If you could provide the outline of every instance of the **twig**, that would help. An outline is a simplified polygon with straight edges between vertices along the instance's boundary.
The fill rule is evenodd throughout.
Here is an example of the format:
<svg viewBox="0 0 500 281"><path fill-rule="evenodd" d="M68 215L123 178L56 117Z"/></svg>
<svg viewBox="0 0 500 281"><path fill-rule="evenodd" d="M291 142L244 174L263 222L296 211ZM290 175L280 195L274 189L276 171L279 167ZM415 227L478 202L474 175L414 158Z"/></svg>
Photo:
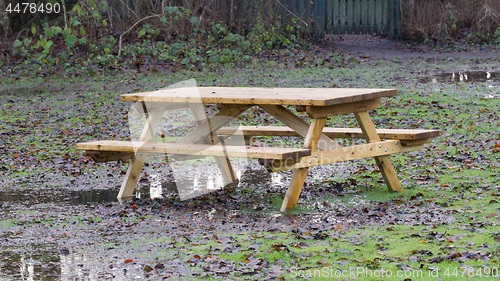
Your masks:
<svg viewBox="0 0 500 281"><path fill-rule="evenodd" d="M66 30L70 29L68 28L67 19L67 14L65 5L65 1L61 1L62 3L64 15L64 21L66 29Z"/></svg>
<svg viewBox="0 0 500 281"><path fill-rule="evenodd" d="M162 16L163 15L156 14L154 15L148 16L139 20L126 31L120 35L119 42L119 48L118 57L120 57L121 53L122 37L131 30L138 24L142 21L150 18Z"/></svg>
<svg viewBox="0 0 500 281"><path fill-rule="evenodd" d="M292 13L288 8L281 3L282 2L278 0L277 2L287 11L294 16L299 19L307 26L309 25L300 17L296 14Z"/></svg>
<svg viewBox="0 0 500 281"><path fill-rule="evenodd" d="M32 21L33 23L33 20L37 18L39 14L36 14L27 24L22 27L17 36L15 41L13 42L17 41L21 33L26 30L26 28ZM15 46L12 46L12 50L14 47Z"/></svg>

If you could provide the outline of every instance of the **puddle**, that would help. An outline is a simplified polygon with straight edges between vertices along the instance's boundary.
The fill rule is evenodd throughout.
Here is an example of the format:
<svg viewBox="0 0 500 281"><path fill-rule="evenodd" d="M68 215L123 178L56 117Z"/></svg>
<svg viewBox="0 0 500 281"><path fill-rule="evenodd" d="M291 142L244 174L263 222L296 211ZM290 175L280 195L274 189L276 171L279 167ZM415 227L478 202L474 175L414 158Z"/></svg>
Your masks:
<svg viewBox="0 0 500 281"><path fill-rule="evenodd" d="M92 255L73 253L65 250L37 248L34 248L30 251L23 251L23 249L0 250L0 280L95 280L123 280L134 279L144 276L143 270L143 266L137 263L126 264L118 261L116 257L108 257L103 264L94 263Z"/></svg>
<svg viewBox="0 0 500 281"><path fill-rule="evenodd" d="M474 72L455 72L443 73L429 77L419 79L419 83L456 83L463 82L461 83L474 82L495 82L499 80L500 76L500 72L492 72L476 71Z"/></svg>
<svg viewBox="0 0 500 281"><path fill-rule="evenodd" d="M172 208L166 212L167 217L158 217L135 227L130 224L137 217L123 218L108 215L117 213L121 208L117 206L102 208L84 208L72 207L84 204L95 203L104 205L108 202L117 202L116 195L119 190L115 189L76 191L45 189L38 191L34 189L0 192L0 215L2 210L1 206L13 203L20 205L23 222L37 222L6 225L4 236L0 236L0 280L103 280L110 279L117 280L148 279L148 273L157 278L170 275L169 271L185 273L194 279L196 274L202 274L204 269L191 267L185 263L188 258L173 248L168 247L167 239L178 239L181 243L185 238L179 234L186 230L204 232L208 229L217 229L221 231L243 231L259 229L267 229L271 225L277 228L293 228L297 221L305 221L318 225L339 225L343 222L330 213L321 211L311 214L283 216L278 210L243 213L238 209L213 208L196 215ZM258 193L263 187L284 193L292 173L269 173L256 164L245 170L234 170L240 181L238 188L253 187ZM136 190L135 196L142 198L160 197L173 190L174 182L165 181L163 176L150 174L148 178L149 182ZM331 166L312 168L308 182L314 183L328 176L333 177L353 169L347 165ZM199 190L209 190L219 187L222 181L214 175L195 178ZM48 203L63 204L45 214L46 206L33 207L34 204ZM154 266L161 263L165 270L145 272L145 265ZM95 222L89 219L95 216L102 218L102 222ZM234 225L225 224L228 217ZM81 213L73 214L72 209L78 209ZM9 214L9 208L5 208L5 214ZM342 209L343 204L339 203L338 208ZM362 201L357 196L354 201ZM68 220L67 212L72 212ZM134 262L124 262L130 258Z"/></svg>
<svg viewBox="0 0 500 281"><path fill-rule="evenodd" d="M54 254L49 250L41 248L33 249L33 252L29 253L21 253L21 251L6 251L4 250L0 251L0 277L8 276L14 280L55 280L61 275L60 258L59 256Z"/></svg>

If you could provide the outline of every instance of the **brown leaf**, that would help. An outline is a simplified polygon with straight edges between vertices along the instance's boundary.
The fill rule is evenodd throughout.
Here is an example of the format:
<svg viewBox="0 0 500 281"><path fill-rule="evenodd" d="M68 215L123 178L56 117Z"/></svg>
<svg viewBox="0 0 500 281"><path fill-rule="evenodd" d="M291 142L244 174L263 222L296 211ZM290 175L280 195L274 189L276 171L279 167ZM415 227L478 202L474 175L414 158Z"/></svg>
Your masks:
<svg viewBox="0 0 500 281"><path fill-rule="evenodd" d="M494 239L496 242L500 242L500 234L497 234L494 238Z"/></svg>

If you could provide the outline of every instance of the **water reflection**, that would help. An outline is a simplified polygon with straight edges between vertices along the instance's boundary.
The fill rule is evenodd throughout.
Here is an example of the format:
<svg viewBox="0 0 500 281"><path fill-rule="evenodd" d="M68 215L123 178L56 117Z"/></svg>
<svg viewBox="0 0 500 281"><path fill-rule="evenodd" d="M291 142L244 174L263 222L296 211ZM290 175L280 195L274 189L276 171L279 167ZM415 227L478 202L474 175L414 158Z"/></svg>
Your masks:
<svg viewBox="0 0 500 281"><path fill-rule="evenodd" d="M134 263L126 264L115 259L117 258L108 257L105 263L96 263L94 258L92 258L92 253L88 254L80 254L74 253L62 254L55 250L53 252L44 250L33 255L28 253L16 254L15 250L11 251L3 250L0 254L0 280L20 280L24 281L47 280L101 280L106 279L123 280L134 279L138 277L144 277L142 266L138 263Z"/></svg>
<svg viewBox="0 0 500 281"><path fill-rule="evenodd" d="M54 280L61 276L60 257L57 253L51 253L49 250L37 248L30 250L34 250L35 254L23 253L18 253L22 250L16 251L8 251L4 249L0 253L0 279L9 277L12 280L24 280L28 281L37 280Z"/></svg>
<svg viewBox="0 0 500 281"><path fill-rule="evenodd" d="M476 72L450 72L438 74L431 77L427 77L419 79L419 82L424 83L455 83L460 82L464 83L469 82L493 82L498 81L500 76L500 72L474 71Z"/></svg>

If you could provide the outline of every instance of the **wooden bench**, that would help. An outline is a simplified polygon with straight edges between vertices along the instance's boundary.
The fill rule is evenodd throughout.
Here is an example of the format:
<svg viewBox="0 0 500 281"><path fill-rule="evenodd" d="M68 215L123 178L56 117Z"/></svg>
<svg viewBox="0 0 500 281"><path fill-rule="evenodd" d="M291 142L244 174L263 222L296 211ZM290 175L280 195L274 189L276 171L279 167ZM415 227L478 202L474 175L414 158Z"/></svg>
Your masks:
<svg viewBox="0 0 500 281"><path fill-rule="evenodd" d="M440 132L437 130L413 129L375 129L381 140L398 140L403 147L409 147L418 146L430 142L431 138L439 136ZM296 137L301 136L296 132L287 126L242 126L238 127L223 127L216 132L221 137L226 138L227 136L240 134L244 136L248 145L251 139L258 136L269 136ZM325 127L322 132L328 137L333 139L338 138L361 139L365 138L361 128L333 128ZM280 171L309 166L310 165L297 165L290 159L285 160L260 157L258 162L272 172ZM349 159L345 156L341 158L342 154L346 154L346 150L337 150L337 159L350 160L365 158L366 154L361 157L354 158L351 152ZM392 149L388 154L397 153ZM397 152L406 152L405 148ZM381 142L379 143L385 147L385 143ZM307 157L303 161L308 162Z"/></svg>
<svg viewBox="0 0 500 281"><path fill-rule="evenodd" d="M375 129L381 140L383 139L401 140L404 146L412 145L416 143L429 143L431 138L439 136L440 132L437 130L413 129ZM217 134L224 137L235 134L240 134L247 137L264 136L300 136L299 134L290 128L285 126L241 126L239 127L224 127L218 130ZM365 137L361 129L359 128L334 128L324 127L322 133L331 138L343 138L364 139Z"/></svg>
<svg viewBox="0 0 500 281"><path fill-rule="evenodd" d="M148 153L148 155L157 155L174 154L185 155L208 156L238 157L249 158L261 158L283 160L293 159L297 160L302 157L311 155L311 149L284 148L276 147L248 147L221 145L193 144L164 143L150 142L118 141L93 141L95 142L77 143L77 149L86 150L89 156L95 155L99 155L99 152L111 152L107 155L129 155L131 159L133 155L139 153ZM105 161L117 161L115 160L107 159ZM120 159L128 159L123 157ZM125 152L122 154L119 152Z"/></svg>

